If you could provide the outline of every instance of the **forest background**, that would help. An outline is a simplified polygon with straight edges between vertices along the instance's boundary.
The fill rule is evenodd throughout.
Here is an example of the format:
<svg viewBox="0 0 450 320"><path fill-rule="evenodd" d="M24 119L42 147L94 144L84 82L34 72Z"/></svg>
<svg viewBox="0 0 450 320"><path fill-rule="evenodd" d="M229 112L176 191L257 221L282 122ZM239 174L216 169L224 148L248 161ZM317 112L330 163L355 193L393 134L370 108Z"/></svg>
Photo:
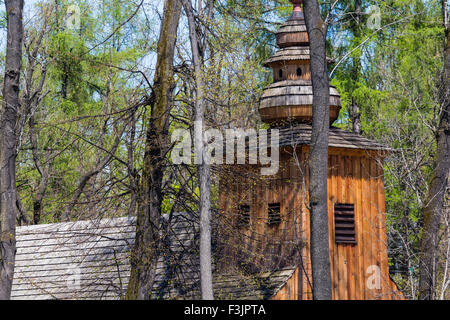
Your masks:
<svg viewBox="0 0 450 320"><path fill-rule="evenodd" d="M24 13L24 40L20 88L21 111L17 120L17 191L18 225L52 223L63 221L136 215L140 184L143 173L147 127L151 114L149 103L154 84L157 50L164 0L26 1ZM420 248L430 184L436 164L436 137L442 113L441 95L446 35L443 20L448 7L435 0L391 1L341 0L337 1L319 1L324 16L328 16L327 53L335 61L330 67L331 80L341 94L343 108L335 126L359 133L395 149L385 160L385 173L390 274L408 298L417 298L419 293ZM198 20L207 33L204 39L204 65L203 72L206 89L205 122L211 127L222 129L233 127L250 128L266 128L258 116L258 102L263 88L271 82L272 73L261 65L276 50L274 33L291 12L291 4L286 0L215 0L213 10L203 10L202 1L193 1ZM187 17L181 16L174 54L174 100L170 113L168 130L191 128L194 118L194 94L195 80ZM199 185L195 167L166 170L162 179L162 213L198 210ZM450 256L448 190L445 199L446 206L439 229L439 245L435 298L449 299ZM0 10L0 74L5 73L6 14L2 0ZM211 205L217 207L217 180L219 173L212 172Z"/></svg>

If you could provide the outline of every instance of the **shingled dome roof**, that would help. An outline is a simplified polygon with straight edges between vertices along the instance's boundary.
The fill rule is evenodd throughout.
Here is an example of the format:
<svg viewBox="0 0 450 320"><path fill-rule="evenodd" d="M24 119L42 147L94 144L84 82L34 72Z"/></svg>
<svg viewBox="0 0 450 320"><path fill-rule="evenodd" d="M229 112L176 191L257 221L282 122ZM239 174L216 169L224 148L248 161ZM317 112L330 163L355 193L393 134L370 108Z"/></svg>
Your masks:
<svg viewBox="0 0 450 320"><path fill-rule="evenodd" d="M260 113L262 120L274 121L278 120L281 122L286 119L292 118L296 115L302 115L303 118L312 118L312 110L311 106L313 102L313 92L311 80L288 80L273 83L265 89L260 99ZM330 118L337 119L339 115L339 111L341 107L340 95L334 86L330 86Z"/></svg>
<svg viewBox="0 0 450 320"><path fill-rule="evenodd" d="M271 57L262 64L272 69L274 83L265 89L260 102L260 114L263 121L275 126L283 125L284 122L312 123L312 112L313 94L312 89L310 64L311 56L309 44L309 39L304 17L301 7L302 0L292 0L291 2L294 6L292 15L281 27L276 34L277 45L280 49ZM338 118L341 107L341 103L339 94L335 88L330 86L330 122L331 124ZM332 59L326 58L328 63L332 63Z"/></svg>

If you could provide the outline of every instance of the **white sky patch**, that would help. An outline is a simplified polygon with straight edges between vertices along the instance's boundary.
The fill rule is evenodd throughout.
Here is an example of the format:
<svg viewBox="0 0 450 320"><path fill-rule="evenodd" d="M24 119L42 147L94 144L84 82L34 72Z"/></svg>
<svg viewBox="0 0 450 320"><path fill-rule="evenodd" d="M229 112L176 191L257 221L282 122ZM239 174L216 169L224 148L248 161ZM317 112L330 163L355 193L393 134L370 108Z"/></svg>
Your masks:
<svg viewBox="0 0 450 320"><path fill-rule="evenodd" d="M139 14L142 18L145 15L148 19L155 22L152 26L153 28L149 32L148 38L156 40L159 38L160 17L162 17L164 2L163 0L145 0ZM156 55L154 52L150 52L139 62L139 69L146 73L148 77L152 77L156 62ZM36 18L36 4L40 2L45 2L45 0L26 0L24 4L24 24L25 28L32 20ZM6 34L6 28L0 28L0 51L2 56L5 56L7 32ZM102 1L97 0L89 2L92 7L101 7ZM1 2L0 13L4 16L5 8L3 1ZM134 2L137 6L141 1L135 0ZM100 42L103 39L96 39ZM2 65L0 69L4 69Z"/></svg>

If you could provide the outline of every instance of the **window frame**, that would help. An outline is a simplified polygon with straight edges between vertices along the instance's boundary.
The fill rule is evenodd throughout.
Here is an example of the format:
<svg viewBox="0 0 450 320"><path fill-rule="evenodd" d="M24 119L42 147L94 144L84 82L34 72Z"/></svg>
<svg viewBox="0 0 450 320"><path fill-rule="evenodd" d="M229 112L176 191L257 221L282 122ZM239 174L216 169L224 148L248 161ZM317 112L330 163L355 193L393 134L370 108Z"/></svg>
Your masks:
<svg viewBox="0 0 450 320"><path fill-rule="evenodd" d="M335 203L334 206L333 218L334 222L334 240L336 244L357 245L356 231L355 204L346 203Z"/></svg>
<svg viewBox="0 0 450 320"><path fill-rule="evenodd" d="M269 203L267 212L268 216L267 224L270 226L273 226L281 224L281 204L280 202L277 202L273 203ZM274 213L275 211L275 215Z"/></svg>

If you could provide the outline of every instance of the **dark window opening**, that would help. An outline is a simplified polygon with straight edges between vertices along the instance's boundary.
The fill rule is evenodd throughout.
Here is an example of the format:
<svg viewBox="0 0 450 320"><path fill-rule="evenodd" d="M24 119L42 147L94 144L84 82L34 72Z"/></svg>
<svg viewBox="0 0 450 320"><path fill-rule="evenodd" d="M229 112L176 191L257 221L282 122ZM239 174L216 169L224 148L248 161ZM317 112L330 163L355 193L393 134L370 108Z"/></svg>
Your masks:
<svg viewBox="0 0 450 320"><path fill-rule="evenodd" d="M297 73L297 77L301 77L302 75L302 70L299 66L299 68L297 68L296 75Z"/></svg>
<svg viewBox="0 0 450 320"><path fill-rule="evenodd" d="M281 69L279 69L279 78L282 78L283 76L283 70Z"/></svg>
<svg viewBox="0 0 450 320"><path fill-rule="evenodd" d="M239 206L238 215L238 227L249 227L250 223L250 206L248 205L241 205Z"/></svg>
<svg viewBox="0 0 450 320"><path fill-rule="evenodd" d="M268 209L268 224L271 225L279 224L281 221L281 208L280 203L275 203L273 204L269 204Z"/></svg>
<svg viewBox="0 0 450 320"><path fill-rule="evenodd" d="M355 219L354 208L354 204L335 204L334 208L335 236L335 242L345 244L356 244Z"/></svg>

